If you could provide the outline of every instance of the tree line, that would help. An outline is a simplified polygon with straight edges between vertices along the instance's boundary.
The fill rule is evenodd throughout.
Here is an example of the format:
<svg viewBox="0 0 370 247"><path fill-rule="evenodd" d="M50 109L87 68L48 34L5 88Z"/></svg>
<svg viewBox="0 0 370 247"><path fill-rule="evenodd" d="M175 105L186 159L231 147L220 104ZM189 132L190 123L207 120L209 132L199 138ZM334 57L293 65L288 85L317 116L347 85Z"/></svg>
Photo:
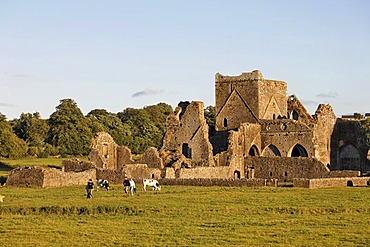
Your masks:
<svg viewBox="0 0 370 247"><path fill-rule="evenodd" d="M120 112L116 113L109 112L104 109L96 109L91 111L85 116L78 107L76 102L72 99L62 99L54 112L50 115L49 119L42 119L38 112L32 113L22 113L19 118L7 121L6 116L0 113L0 157L11 158L16 158L28 156L43 157L55 156L59 155L63 157L85 155L89 154L91 141L95 133L102 131L109 133L118 145L129 147L134 154L138 154L142 153L149 147L161 148L163 139L166 129L166 117L173 112L172 107L165 103L159 103L155 105L146 106L140 109L131 108L127 108ZM208 106L205 110L205 116L210 125L214 124L214 106Z"/></svg>

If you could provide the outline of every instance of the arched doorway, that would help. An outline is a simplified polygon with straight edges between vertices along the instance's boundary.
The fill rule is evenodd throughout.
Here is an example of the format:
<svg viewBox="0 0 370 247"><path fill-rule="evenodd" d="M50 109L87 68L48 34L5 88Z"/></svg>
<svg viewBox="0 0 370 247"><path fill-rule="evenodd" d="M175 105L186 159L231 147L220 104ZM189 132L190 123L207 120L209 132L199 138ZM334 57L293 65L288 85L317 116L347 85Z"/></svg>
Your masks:
<svg viewBox="0 0 370 247"><path fill-rule="evenodd" d="M249 150L248 155L251 156L259 156L259 151L256 145L253 145Z"/></svg>
<svg viewBox="0 0 370 247"><path fill-rule="evenodd" d="M267 146L264 150L262 154L263 157L281 157L281 154L278 148L272 144L271 144Z"/></svg>
<svg viewBox="0 0 370 247"><path fill-rule="evenodd" d="M293 148L291 152L290 157L308 157L308 154L306 150L302 145L298 144L296 144Z"/></svg>
<svg viewBox="0 0 370 247"><path fill-rule="evenodd" d="M234 178L236 179L240 179L241 178L241 174L239 170L235 170L234 173Z"/></svg>

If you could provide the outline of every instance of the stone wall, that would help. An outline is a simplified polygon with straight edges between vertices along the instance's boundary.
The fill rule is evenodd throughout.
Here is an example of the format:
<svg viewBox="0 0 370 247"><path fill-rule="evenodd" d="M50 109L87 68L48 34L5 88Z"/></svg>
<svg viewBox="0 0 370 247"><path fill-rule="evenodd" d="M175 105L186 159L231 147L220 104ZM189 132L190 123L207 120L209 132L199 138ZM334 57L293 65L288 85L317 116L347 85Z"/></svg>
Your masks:
<svg viewBox="0 0 370 247"><path fill-rule="evenodd" d="M67 172L80 172L95 168L95 165L91 162L80 161L79 159L64 159L66 160L62 160L62 171Z"/></svg>
<svg viewBox="0 0 370 247"><path fill-rule="evenodd" d="M161 158L165 161L164 166L170 166L183 156L191 161L191 166L214 166L212 147L211 143L209 141L208 126L204 117L204 106L203 102L192 101L194 102L180 102L179 106L175 109L174 113L167 118L167 130L163 142L163 146L161 150Z"/></svg>
<svg viewBox="0 0 370 247"><path fill-rule="evenodd" d="M7 186L25 186L29 187L30 186L41 187L43 186L44 176L44 168L40 167L23 167L21 168L16 168L10 171L7 178Z"/></svg>
<svg viewBox="0 0 370 247"><path fill-rule="evenodd" d="M250 73L243 73L238 76L227 76L217 73L215 76L215 87L216 103L215 107L216 113L216 130L219 131L234 129L239 127L242 122L257 122L259 110L258 91L259 82L263 80L263 77L260 71L257 70Z"/></svg>
<svg viewBox="0 0 370 247"><path fill-rule="evenodd" d="M258 94L258 102L259 106L258 119L264 119L271 120L276 119L287 116L287 85L285 82L276 80L266 80L266 79L259 82L258 87L259 85Z"/></svg>
<svg viewBox="0 0 370 247"><path fill-rule="evenodd" d="M124 174L122 169L118 170L112 170L102 169L98 168L97 170L96 168L96 178L105 180L104 179L108 180L110 184L122 184L122 183L124 179Z"/></svg>
<svg viewBox="0 0 370 247"><path fill-rule="evenodd" d="M94 181L96 180L96 169L92 169L81 172L65 172L52 168L54 169L44 169L44 178L42 187L44 188L57 187L65 186L78 185L83 185L87 184L88 180L91 179Z"/></svg>
<svg viewBox="0 0 370 247"><path fill-rule="evenodd" d="M158 181L162 185L171 185L194 186L229 186L240 187L244 186L251 187L271 186L275 186L278 184L276 183L270 183L272 182L265 180L267 179L228 179L206 178L199 178L187 179L181 178L183 179L162 179Z"/></svg>
<svg viewBox="0 0 370 247"><path fill-rule="evenodd" d="M253 176L256 178L272 179L270 178L278 179L282 181L291 181L295 178L317 178L328 177L330 173L328 168L316 159L312 158L308 158L296 157L292 158L288 157L245 157L245 173L251 174L253 171Z"/></svg>
<svg viewBox="0 0 370 247"><path fill-rule="evenodd" d="M94 139L92 140L91 147L91 153L89 156L89 160L93 162L99 167L106 169L117 169L117 149L118 145L115 143L113 139L108 133L104 132L98 132L97 134L96 132Z"/></svg>
<svg viewBox="0 0 370 247"><path fill-rule="evenodd" d="M324 164L330 164L331 162L330 158L331 150L331 137L333 133L336 121L336 117L333 110L331 106L329 105L320 104L317 109L314 116L316 123L314 126L313 146L315 147L315 151L314 156L316 158Z"/></svg>
<svg viewBox="0 0 370 247"><path fill-rule="evenodd" d="M136 180L148 179L149 178L158 179L162 178L162 170L157 168L147 168L149 167L145 164L132 164L130 165L126 165L122 168L122 172L127 176Z"/></svg>
<svg viewBox="0 0 370 247"><path fill-rule="evenodd" d="M123 165L128 164L134 163L133 159L132 161L131 151L129 148L122 146L118 146L113 139L108 133L104 132L98 132L92 141L91 150L88 156L89 160L95 164L98 168L115 170L116 169L120 169Z"/></svg>
<svg viewBox="0 0 370 247"><path fill-rule="evenodd" d="M163 162L159 155L159 153L157 149L153 147L150 147L144 152L141 158L137 163L142 164L147 164L149 168L163 168Z"/></svg>
<svg viewBox="0 0 370 247"><path fill-rule="evenodd" d="M337 119L331 140L331 145L332 149L331 156L331 169L336 170L346 169L349 170L360 170L364 172L370 170L370 165L367 159L367 155L368 149L366 145L366 137L365 132L358 120L347 120Z"/></svg>
<svg viewBox="0 0 370 247"><path fill-rule="evenodd" d="M221 167L206 167L186 168L181 168L178 172L178 178L187 179L198 178L196 179L203 178L210 179L212 178L227 179L235 177L233 176L234 170L231 168L227 166L223 166Z"/></svg>
<svg viewBox="0 0 370 247"><path fill-rule="evenodd" d="M309 189L316 188L337 187L358 186L368 186L370 182L369 183L370 179L369 177L346 177L342 178L333 178L311 179L294 179L293 182L293 186L296 187L311 188Z"/></svg>
<svg viewBox="0 0 370 247"><path fill-rule="evenodd" d="M74 185L81 185L86 184L89 179L96 179L96 169L87 170L82 172L64 172L60 170L53 168L45 168L34 166L36 167L30 167L18 168L14 169L9 173L7 181L7 186L28 186L40 187L44 188L65 186Z"/></svg>

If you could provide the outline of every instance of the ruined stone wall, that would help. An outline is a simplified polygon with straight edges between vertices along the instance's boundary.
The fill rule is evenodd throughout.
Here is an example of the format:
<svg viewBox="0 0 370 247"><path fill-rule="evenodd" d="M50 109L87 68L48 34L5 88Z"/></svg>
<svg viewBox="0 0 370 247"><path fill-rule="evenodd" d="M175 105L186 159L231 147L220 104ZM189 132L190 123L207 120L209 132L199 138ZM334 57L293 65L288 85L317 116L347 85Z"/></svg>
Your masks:
<svg viewBox="0 0 370 247"><path fill-rule="evenodd" d="M173 115L169 116L167 120L167 130L164 139L163 146L161 150L162 158L165 162L165 166L176 161L182 155L192 161L192 166L214 166L213 157L212 146L209 141L208 136L208 126L204 117L204 103L195 101L181 108L177 107ZM167 156L173 157L167 160Z"/></svg>
<svg viewBox="0 0 370 247"><path fill-rule="evenodd" d="M323 164L317 160L313 158L308 158L296 157L292 158L288 157L246 157L244 162L245 166L245 173L252 173L251 169L248 170L248 168L253 168L253 174L254 178L275 179L291 181L295 178L319 178L326 177L330 176L329 169ZM252 176L245 176L248 177Z"/></svg>
<svg viewBox="0 0 370 247"><path fill-rule="evenodd" d="M102 165L101 168L106 169L117 169L117 149L118 145L115 143L113 139L108 133L104 132L98 132L92 141L91 146L91 150L92 152L90 156L89 154L89 160L93 162L99 167Z"/></svg>
<svg viewBox="0 0 370 247"><path fill-rule="evenodd" d="M261 156L268 156L273 154L271 153L269 154L267 147L271 144L275 146L278 150L282 158L283 157L291 157L294 146L298 144L304 147L307 152L308 157L314 157L313 134L313 130L308 127L307 125L302 122L292 120L288 119L281 119L283 120L265 121L260 121L261 125Z"/></svg>
<svg viewBox="0 0 370 247"><path fill-rule="evenodd" d="M270 80L263 80L259 82L258 99L259 108L258 117L260 119L269 119L267 120L277 119L278 117L282 117L287 116L287 85L284 81Z"/></svg>
<svg viewBox="0 0 370 247"><path fill-rule="evenodd" d="M64 186L79 185L83 185L87 184L88 180L91 179L94 181L96 180L96 169L92 169L81 172L65 172L52 168L54 169L45 169L43 170L44 174L44 178L42 187L44 188L59 187Z"/></svg>
<svg viewBox="0 0 370 247"><path fill-rule="evenodd" d="M331 161L330 165L332 170L339 170L343 169L350 170L358 170L365 171L369 169L370 167L367 166L367 157L366 136L364 130L361 125L360 122L355 120L353 121L337 119L331 138Z"/></svg>
<svg viewBox="0 0 370 247"><path fill-rule="evenodd" d="M91 162L79 161L81 160L75 159L65 159L67 160L62 160L62 171L67 172L81 172L87 170L94 169L95 167L95 165Z"/></svg>
<svg viewBox="0 0 370 247"><path fill-rule="evenodd" d="M215 88L216 104L215 108L216 112L216 130L218 131L238 128L240 123L245 122L256 122L258 113L258 89L259 81L264 80L261 72L257 70L250 73L243 73L238 76L227 76L217 73L215 76ZM228 119L228 126L224 126L224 119ZM242 108L237 108L237 105Z"/></svg>
<svg viewBox="0 0 370 247"><path fill-rule="evenodd" d="M273 185L266 180L264 179L235 179L229 178L225 179L215 178L199 178L187 179L183 179L179 178L181 179L162 179L158 182L162 185L170 185L193 186L227 186L240 187L244 186L251 187L257 187Z"/></svg>
<svg viewBox="0 0 370 247"><path fill-rule="evenodd" d="M150 147L144 152L141 158L137 163L142 164L147 164L149 168L160 168L160 169L164 167L163 164L163 162L159 155L159 153L157 149L153 147Z"/></svg>
<svg viewBox="0 0 370 247"><path fill-rule="evenodd" d="M44 169L40 167L24 167L20 168L16 168L10 171L7 178L7 186L25 186L30 187L28 186L42 187L44 179Z"/></svg>
<svg viewBox="0 0 370 247"><path fill-rule="evenodd" d="M132 159L132 154L130 149L128 147L124 146L118 146L117 149L117 165L116 169L120 169L123 166L127 164L132 164L136 162Z"/></svg>
<svg viewBox="0 0 370 247"><path fill-rule="evenodd" d="M125 165L122 170L123 173L130 178L132 178L136 180L149 179L147 178L160 179L162 176L162 170L157 168L147 168L149 167L145 164L133 164L129 165Z"/></svg>
<svg viewBox="0 0 370 247"><path fill-rule="evenodd" d="M308 113L306 109L303 105L299 100L296 95L292 95L287 98L287 108L288 116L286 116L290 119L297 120L305 122L310 122L313 120L312 116Z"/></svg>
<svg viewBox="0 0 370 247"><path fill-rule="evenodd" d="M331 106L329 105L320 104L317 109L315 113L314 118L316 120L316 124L314 126L314 141L313 145L315 149L314 157L320 161L325 164L330 164L331 162L330 158L331 148L331 138L334 128L336 120L336 117L333 110Z"/></svg>
<svg viewBox="0 0 370 247"><path fill-rule="evenodd" d="M45 168L34 166L36 167L30 167L18 168L14 169L9 173L7 181L7 186L32 186L45 188L65 186L74 185L81 185L86 184L89 179L96 180L96 170L94 169L89 170L81 172L64 172L60 170L53 168Z"/></svg>
<svg viewBox="0 0 370 247"><path fill-rule="evenodd" d="M358 186L365 186L369 185L369 177L343 177L341 178L333 178L311 179L294 179L293 182L293 186L296 187L310 188L311 189L318 188L337 187Z"/></svg>
<svg viewBox="0 0 370 247"><path fill-rule="evenodd" d="M99 169L96 169L96 178L105 180L104 179L108 180L110 184L122 184L124 179L124 174L122 169L117 170L113 170L101 169L97 168Z"/></svg>
<svg viewBox="0 0 370 247"><path fill-rule="evenodd" d="M221 131L226 130L235 129L239 127L241 123L246 122L257 122L258 118L254 112L248 104L242 97L239 93L239 91L233 91L230 95L228 99L225 103L220 109L220 111L216 113L216 130Z"/></svg>
<svg viewBox="0 0 370 247"><path fill-rule="evenodd" d="M188 179L199 178L221 178L225 179L234 178L233 174L234 170L233 169L227 166L223 166L225 167L205 167L189 168L191 169L185 168L180 168L178 178Z"/></svg>

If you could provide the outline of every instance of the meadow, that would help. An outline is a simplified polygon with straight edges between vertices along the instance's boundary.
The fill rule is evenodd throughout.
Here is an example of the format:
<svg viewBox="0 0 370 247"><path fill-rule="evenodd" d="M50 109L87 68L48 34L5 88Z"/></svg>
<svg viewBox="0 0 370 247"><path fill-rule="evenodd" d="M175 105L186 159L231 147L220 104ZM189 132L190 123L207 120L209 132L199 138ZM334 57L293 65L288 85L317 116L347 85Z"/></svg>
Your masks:
<svg viewBox="0 0 370 247"><path fill-rule="evenodd" d="M0 194L6 196L3 203L0 203L0 246L178 246L370 246L370 187L329 188L312 190L299 188L243 187L213 187L163 186L161 191L142 191L142 186L138 185L137 195L131 196L124 195L122 185L113 185L109 192L102 190L94 191L94 199L86 199L84 186L74 186L48 189L34 188L0 187Z"/></svg>

